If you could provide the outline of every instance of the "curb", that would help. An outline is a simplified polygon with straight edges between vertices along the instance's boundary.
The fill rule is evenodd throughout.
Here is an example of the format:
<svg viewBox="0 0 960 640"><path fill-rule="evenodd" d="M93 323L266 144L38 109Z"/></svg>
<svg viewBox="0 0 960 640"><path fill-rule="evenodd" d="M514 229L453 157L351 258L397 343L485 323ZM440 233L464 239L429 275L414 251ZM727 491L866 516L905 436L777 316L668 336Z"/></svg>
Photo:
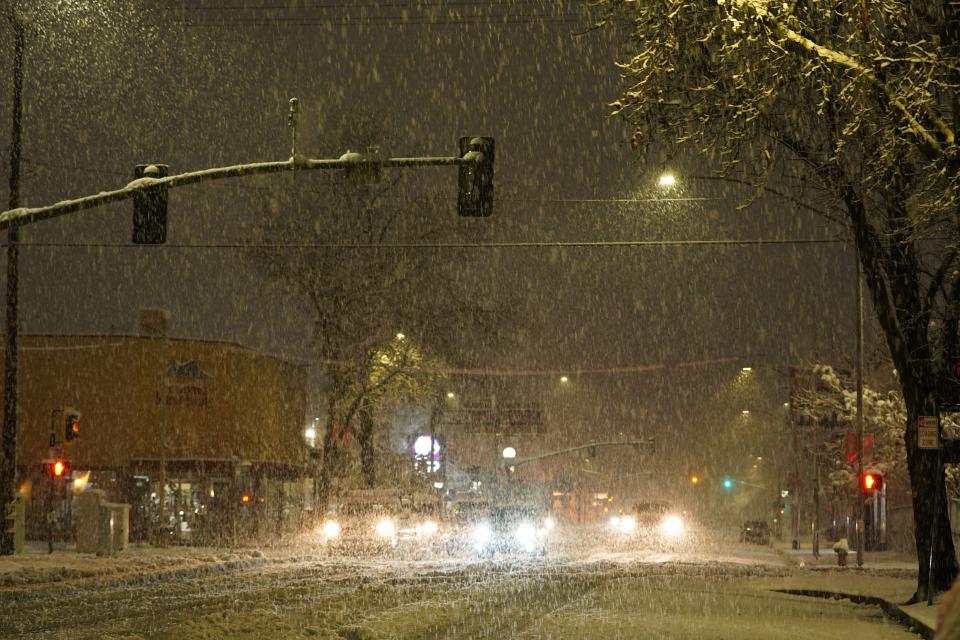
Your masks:
<svg viewBox="0 0 960 640"><path fill-rule="evenodd" d="M788 589L772 589L772 591L785 594L828 599L846 599L857 604L866 604L879 607L889 617L927 640L932 640L934 636L934 630L925 623L907 613L897 605L878 597L838 592L804 589Z"/></svg>

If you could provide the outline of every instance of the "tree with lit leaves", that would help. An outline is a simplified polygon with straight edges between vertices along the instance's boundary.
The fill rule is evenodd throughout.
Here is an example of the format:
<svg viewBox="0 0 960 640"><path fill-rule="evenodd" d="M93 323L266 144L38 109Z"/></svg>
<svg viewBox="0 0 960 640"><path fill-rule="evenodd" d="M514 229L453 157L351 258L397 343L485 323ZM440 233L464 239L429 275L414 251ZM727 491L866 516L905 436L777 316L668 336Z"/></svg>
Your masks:
<svg viewBox="0 0 960 640"><path fill-rule="evenodd" d="M932 543L930 523L940 512L933 589L946 590L958 573L944 499L936 498L937 454L917 448L917 417L935 414L934 391L948 375L949 360L958 352L958 320L960 316L960 278L956 277L958 237L957 196L960 168L956 127L960 117L960 5L945 1L934 3L916 0L793 2L746 0L695 2L688 0L600 0L597 25L625 30L628 49L620 62L625 86L613 109L635 127L634 145L642 150L680 143L693 145L715 159L726 177L781 190L800 202L811 202L845 227L858 251L875 310L898 374L906 410L904 429L919 558L926 558ZM920 561L916 598L927 597L928 566Z"/></svg>

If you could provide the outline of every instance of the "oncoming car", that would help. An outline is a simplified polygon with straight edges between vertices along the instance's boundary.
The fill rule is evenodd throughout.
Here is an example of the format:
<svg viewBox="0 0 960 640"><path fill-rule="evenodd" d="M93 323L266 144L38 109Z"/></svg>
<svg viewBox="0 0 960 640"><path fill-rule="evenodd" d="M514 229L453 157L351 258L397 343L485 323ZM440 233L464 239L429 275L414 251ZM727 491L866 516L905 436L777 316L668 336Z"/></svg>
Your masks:
<svg viewBox="0 0 960 640"><path fill-rule="evenodd" d="M634 504L633 513L614 515L608 519L607 525L614 534L635 541L659 545L677 543L685 539L688 534L688 526L682 514L664 502L643 502Z"/></svg>
<svg viewBox="0 0 960 640"><path fill-rule="evenodd" d="M351 553L387 550L408 544L426 546L436 537L440 530L440 505L435 500L427 501L380 492L352 492L341 497L320 527L319 536L328 547Z"/></svg>
<svg viewBox="0 0 960 640"><path fill-rule="evenodd" d="M525 506L495 506L490 509L486 517L478 518L469 529L469 543L475 553L483 557L488 557L498 553L540 555L546 554L549 535L554 523L552 518L539 514L535 509Z"/></svg>

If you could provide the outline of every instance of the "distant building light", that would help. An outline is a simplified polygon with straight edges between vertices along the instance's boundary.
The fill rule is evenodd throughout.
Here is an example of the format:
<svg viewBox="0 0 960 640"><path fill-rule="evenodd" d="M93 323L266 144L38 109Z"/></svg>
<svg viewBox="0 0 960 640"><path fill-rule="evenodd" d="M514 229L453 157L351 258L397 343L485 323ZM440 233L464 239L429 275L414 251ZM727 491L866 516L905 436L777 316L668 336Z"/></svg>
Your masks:
<svg viewBox="0 0 960 640"><path fill-rule="evenodd" d="M560 377L560 381L561 383L565 383L569 382L569 378L565 375Z"/></svg>
<svg viewBox="0 0 960 640"><path fill-rule="evenodd" d="M455 393L451 391L450 391L446 393L447 397L447 398L452 399L455 397Z"/></svg>
<svg viewBox="0 0 960 640"><path fill-rule="evenodd" d="M433 483L433 487L436 489L441 489L444 487L444 483L442 481L438 481Z"/></svg>
<svg viewBox="0 0 960 640"><path fill-rule="evenodd" d="M751 373L752 371L752 367L748 367L750 366L746 367L743 367L741 370L742 373L747 374Z"/></svg>
<svg viewBox="0 0 960 640"><path fill-rule="evenodd" d="M751 414L750 410L745 409L741 411L741 413L743 416L747 416Z"/></svg>
<svg viewBox="0 0 960 640"><path fill-rule="evenodd" d="M676 178L673 174L668 172L660 175L658 181L658 185L662 187L670 187L675 186L676 182Z"/></svg>
<svg viewBox="0 0 960 640"><path fill-rule="evenodd" d="M396 338L399 340L404 340L406 335L401 332L399 332L396 334Z"/></svg>
<svg viewBox="0 0 960 640"><path fill-rule="evenodd" d="M417 456L424 457L428 456L431 452L431 447L435 457L440 451L440 443L436 438L429 435L421 435L416 438L413 447L414 452Z"/></svg>

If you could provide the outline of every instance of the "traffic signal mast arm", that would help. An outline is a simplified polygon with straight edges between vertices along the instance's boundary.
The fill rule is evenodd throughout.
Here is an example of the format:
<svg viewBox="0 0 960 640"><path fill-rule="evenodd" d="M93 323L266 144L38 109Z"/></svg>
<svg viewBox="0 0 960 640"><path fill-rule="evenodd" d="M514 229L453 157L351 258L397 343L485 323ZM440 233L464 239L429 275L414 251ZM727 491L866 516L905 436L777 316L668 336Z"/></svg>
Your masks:
<svg viewBox="0 0 960 640"><path fill-rule="evenodd" d="M541 454L524 458L508 459L504 459L504 466L509 468L542 460L548 458L588 449L600 447L623 446L648 446L652 449L654 445L654 438L649 438L644 440L628 441L619 441L595 442Z"/></svg>
<svg viewBox="0 0 960 640"><path fill-rule="evenodd" d="M13 223L19 226L50 219L120 201L131 199L137 194L159 186L170 188L185 186L207 181L286 172L313 170L375 170L379 168L404 168L434 166L461 166L478 167L483 161L483 153L470 152L463 157L404 157L376 160L357 154L347 154L337 159L311 159L300 156L281 161L251 163L206 169L158 178L139 178L118 189L95 194L40 207L21 207L0 212L0 230L5 230Z"/></svg>

